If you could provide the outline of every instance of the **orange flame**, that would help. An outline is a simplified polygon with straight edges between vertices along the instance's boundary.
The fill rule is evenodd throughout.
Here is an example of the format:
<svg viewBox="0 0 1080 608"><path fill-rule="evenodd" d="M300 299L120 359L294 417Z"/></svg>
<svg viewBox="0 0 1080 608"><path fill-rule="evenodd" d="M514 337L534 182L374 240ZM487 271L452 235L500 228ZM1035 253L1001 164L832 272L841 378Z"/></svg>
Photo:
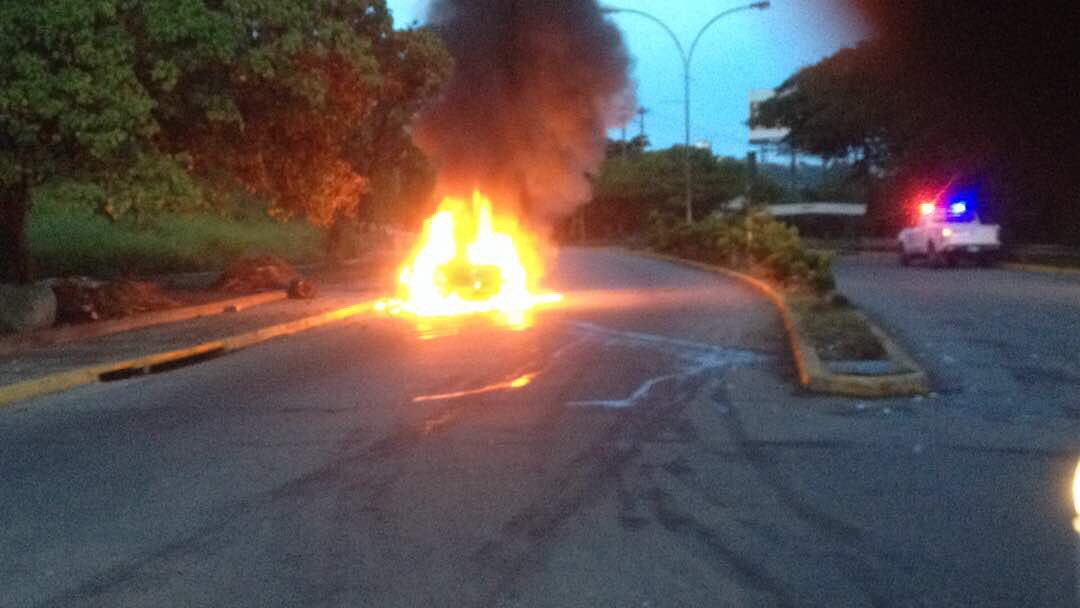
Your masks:
<svg viewBox="0 0 1080 608"><path fill-rule="evenodd" d="M543 267L532 240L512 218L495 216L489 199L477 191L470 202L450 197L443 200L437 212L426 223L418 245L400 272L397 299L382 308L426 318L487 314L497 315L512 326L526 325L529 311L542 304L560 301L559 294L542 294L534 291L543 272Z"/></svg>

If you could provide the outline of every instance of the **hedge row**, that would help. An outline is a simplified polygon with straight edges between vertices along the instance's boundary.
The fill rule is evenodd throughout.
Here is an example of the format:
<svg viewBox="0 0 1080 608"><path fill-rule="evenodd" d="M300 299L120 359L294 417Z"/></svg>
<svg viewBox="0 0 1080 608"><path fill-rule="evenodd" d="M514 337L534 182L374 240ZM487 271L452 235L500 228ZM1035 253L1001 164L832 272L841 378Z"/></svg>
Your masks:
<svg viewBox="0 0 1080 608"><path fill-rule="evenodd" d="M780 222L763 212L751 211L734 215L714 217L689 224L668 216L654 216L649 236L649 244L653 249L688 259L709 263L748 273L792 289L810 290L816 293L825 293L835 288L831 266L832 254L807 249L800 240L797 229Z"/></svg>

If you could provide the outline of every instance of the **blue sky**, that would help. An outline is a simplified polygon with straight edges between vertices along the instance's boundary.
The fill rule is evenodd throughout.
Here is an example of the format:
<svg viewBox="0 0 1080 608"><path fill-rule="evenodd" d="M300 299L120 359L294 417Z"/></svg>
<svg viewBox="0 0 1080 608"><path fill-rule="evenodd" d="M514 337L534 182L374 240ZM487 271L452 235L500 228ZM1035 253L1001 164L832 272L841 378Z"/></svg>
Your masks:
<svg viewBox="0 0 1080 608"><path fill-rule="evenodd" d="M750 148L748 144L748 94L751 89L775 87L801 67L813 63L843 47L850 46L867 35L866 25L846 9L843 0L773 0L771 9L763 11L744 11L725 17L708 30L695 53L692 71L692 140L708 140L717 154L742 157ZM613 16L623 33L634 62L633 73L640 105L648 109L645 129L654 147L666 147L683 141L682 67L673 43L659 26L639 16L626 14ZM720 11L743 4L744 0L605 0L606 5L647 11L666 22L688 47L701 26ZM399 27L424 19L426 0L387 0ZM638 125L629 126L629 135L637 135Z"/></svg>

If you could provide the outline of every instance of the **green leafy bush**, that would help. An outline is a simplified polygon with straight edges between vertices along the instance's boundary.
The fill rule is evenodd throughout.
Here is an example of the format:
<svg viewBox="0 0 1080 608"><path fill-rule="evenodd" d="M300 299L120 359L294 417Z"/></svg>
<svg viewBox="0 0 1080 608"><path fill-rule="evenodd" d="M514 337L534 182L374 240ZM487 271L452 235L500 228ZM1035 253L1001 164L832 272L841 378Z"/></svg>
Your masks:
<svg viewBox="0 0 1080 608"><path fill-rule="evenodd" d="M132 274L141 275L174 272L219 270L239 257L271 253L297 264L321 258L322 232L303 222L279 222L268 217L239 220L208 212L162 213L137 221L134 215L117 220L111 220L90 206L43 197L34 207L28 227L32 240L33 253L44 276L90 275L104 277Z"/></svg>
<svg viewBox="0 0 1080 608"><path fill-rule="evenodd" d="M835 288L831 270L832 255L807 249L800 240L797 229L776 220L767 214L754 211L729 216L715 216L689 225L669 216L653 215L649 241L651 248L681 257L714 264L750 273L791 288L805 288L821 294Z"/></svg>

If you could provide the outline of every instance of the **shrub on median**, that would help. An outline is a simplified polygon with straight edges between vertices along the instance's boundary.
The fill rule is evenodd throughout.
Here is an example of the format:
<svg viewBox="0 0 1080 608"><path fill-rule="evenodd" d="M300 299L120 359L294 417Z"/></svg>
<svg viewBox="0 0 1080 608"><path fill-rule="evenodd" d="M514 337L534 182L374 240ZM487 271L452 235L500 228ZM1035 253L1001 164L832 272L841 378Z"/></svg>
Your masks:
<svg viewBox="0 0 1080 608"><path fill-rule="evenodd" d="M654 216L649 237L650 245L656 250L685 258L713 264L745 272L780 284L788 288L807 289L817 293L825 293L835 287L831 269L832 255L807 249L800 240L797 229L776 220L766 213L751 211L727 216L713 216L690 225L670 216Z"/></svg>

